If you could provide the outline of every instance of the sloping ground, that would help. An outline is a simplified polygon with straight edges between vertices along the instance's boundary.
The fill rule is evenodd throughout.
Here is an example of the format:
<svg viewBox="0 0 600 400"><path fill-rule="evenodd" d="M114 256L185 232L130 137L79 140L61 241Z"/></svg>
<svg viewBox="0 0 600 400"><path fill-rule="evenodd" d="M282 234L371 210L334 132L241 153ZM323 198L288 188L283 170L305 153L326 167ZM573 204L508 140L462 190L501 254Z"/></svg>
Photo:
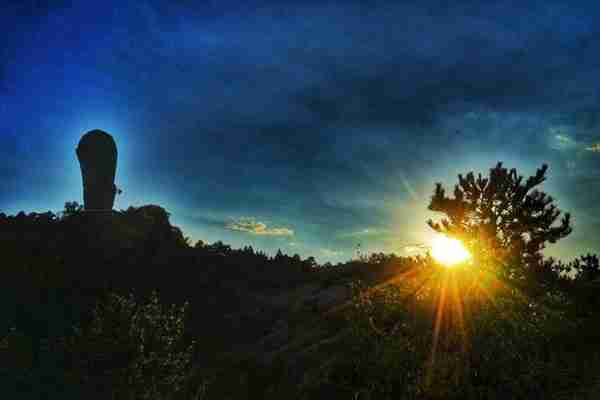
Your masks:
<svg viewBox="0 0 600 400"><path fill-rule="evenodd" d="M365 265L357 268L350 274L346 271L313 276L311 280L282 291L247 293L264 310L271 310L272 319L262 319L260 312L252 313L240 312L229 314L227 320L232 324L230 328L238 333L246 332L245 327L259 325L266 330L243 346L229 347L225 346L213 365L202 371L212 379L207 392L209 399L270 398L295 398L299 388L305 388L302 398L335 398L340 395L339 388L329 387L326 383L314 385L324 377L320 374L337 361L348 356L347 340L349 325L342 314L352 294L347 284L354 279L368 280L371 285L387 282L391 277L403 275L407 265L392 268L379 265ZM596 323L591 320L561 342L572 347L558 351L555 361L559 374L555 376L557 387L565 388L546 398L567 399L599 399L600 382L597 377L600 370L600 344Z"/></svg>
<svg viewBox="0 0 600 400"><path fill-rule="evenodd" d="M279 398L299 393L298 389L314 382L323 368L340 357L345 357L347 353L344 347L349 328L343 312L349 304L352 294L349 283L357 279L362 279L374 284L387 281L406 269L407 265L369 265L356 263L354 270L324 271L314 274L309 281L282 290L258 291L246 290L243 299L244 306L220 317L215 314L214 321L221 327L214 334L223 339L223 332L230 332L234 335L229 339L221 341L218 354L214 353L216 346L213 341L210 347L214 355L212 362L203 362L200 354L198 367L212 380L208 392L210 399L268 398ZM327 388L323 386L318 393L311 393L311 398L325 396ZM251 339L239 341L240 335L253 334ZM228 283L233 287L237 284L233 281Z"/></svg>
<svg viewBox="0 0 600 400"><path fill-rule="evenodd" d="M328 354L328 348L337 346L340 338L345 334L343 322L339 316L327 315L328 310L348 300L350 291L340 286L321 288L314 284L306 284L286 293L279 293L270 298L262 294L258 300L264 313L269 312L277 316L267 321L263 316L239 313L228 314L225 318L231 325L231 329L239 335L247 331L248 327L260 325L264 332L263 336L242 344L234 340L223 344L222 352L215 356L214 363L199 364L200 368L209 370L208 375L215 377L209 391L209 398L246 398L246 393L254 392L253 398L265 398L276 395L278 390L288 394L296 390L282 387L286 385L300 386L308 378L308 374L323 363L332 355L341 352L339 348Z"/></svg>
<svg viewBox="0 0 600 400"><path fill-rule="evenodd" d="M48 214L12 217L0 216L0 243L5 263L0 272L0 312L4 317L0 323L0 329L10 328L12 323L41 343L49 337L64 335L74 323L79 323L103 292L132 292L141 297L156 289L166 304L189 301L187 335L198 343L194 362L197 387L203 386L206 399L293 399L303 387L305 398L327 398L339 393L319 381L321 372L349 355L348 338L350 326L345 318L345 311L351 297L350 282L360 280L372 286L398 279L411 279L406 272L419 264L418 260L379 256L369 261L351 262L336 267L318 268L313 261L287 256L267 257L250 249L234 250L223 244L191 247L178 229L169 225L167 212L155 205L115 213L101 221L80 215L61 218ZM556 360L564 363L564 375L557 376L569 389L556 394L557 398L599 399L600 342L596 323L592 320L567 342L573 357ZM598 288L592 288L585 296L594 297Z"/></svg>
<svg viewBox="0 0 600 400"><path fill-rule="evenodd" d="M310 260L284 256L273 259L250 250L233 250L222 244L191 248L180 231L169 224L167 213L160 207L149 206L115 213L100 218L78 214L62 217L51 214L20 214L14 217L0 216L0 247L6 262L0 272L1 315L0 335L15 327L30 341L35 349L39 343L60 338L88 318L93 305L107 292L132 293L142 299L151 291L156 290L165 304L190 302L186 331L197 343L195 366L202 380L208 372L226 374L225 387L240 393L232 398L239 398L248 385L231 379L233 370L245 363L241 376L253 370L249 363L253 363L271 371L282 355L325 341L336 332L322 321L325 311L349 298L343 275L337 272L317 273ZM257 379L250 379L258 392L264 392L273 378L265 377L263 384L257 386ZM218 395L218 386L213 386L213 398L228 398ZM30 360L25 368L34 368L35 360ZM301 371L291 365L290 370Z"/></svg>

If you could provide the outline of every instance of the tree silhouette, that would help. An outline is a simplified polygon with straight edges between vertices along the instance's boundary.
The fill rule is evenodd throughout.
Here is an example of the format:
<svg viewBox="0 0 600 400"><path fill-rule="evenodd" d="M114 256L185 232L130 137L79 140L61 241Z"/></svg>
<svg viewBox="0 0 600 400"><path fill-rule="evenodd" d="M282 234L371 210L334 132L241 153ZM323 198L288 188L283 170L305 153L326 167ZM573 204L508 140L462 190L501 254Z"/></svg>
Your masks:
<svg viewBox="0 0 600 400"><path fill-rule="evenodd" d="M600 277L600 263L599 259L597 255L588 253L587 255L583 255L577 258L570 263L569 269L576 272L575 279L581 281L594 281Z"/></svg>
<svg viewBox="0 0 600 400"><path fill-rule="evenodd" d="M66 202L65 202L63 214L64 217L69 217L75 215L79 213L83 210L83 206L81 206L78 202L74 201Z"/></svg>
<svg viewBox="0 0 600 400"><path fill-rule="evenodd" d="M479 261L502 261L506 265L519 266L521 276L542 263L541 252L547 242L554 243L571 232L570 213L565 213L558 225L554 224L561 214L552 197L535 188L546 180L547 165L545 164L524 182L522 176L517 174L516 169L505 169L499 161L496 166L490 169L489 177L483 177L480 173L476 178L473 172L458 175L459 184L455 185L453 198L447 196L441 183L437 183L428 208L433 211L445 213L447 217L438 222L427 220L428 225L437 232L461 239Z"/></svg>

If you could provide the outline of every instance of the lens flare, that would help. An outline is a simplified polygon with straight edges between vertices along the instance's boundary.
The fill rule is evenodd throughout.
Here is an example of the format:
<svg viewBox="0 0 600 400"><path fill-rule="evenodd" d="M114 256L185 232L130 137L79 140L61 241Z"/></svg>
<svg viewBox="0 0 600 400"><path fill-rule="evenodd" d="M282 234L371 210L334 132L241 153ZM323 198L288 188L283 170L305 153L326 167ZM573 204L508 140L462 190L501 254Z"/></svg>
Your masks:
<svg viewBox="0 0 600 400"><path fill-rule="evenodd" d="M431 246L431 254L434 259L440 263L448 267L451 267L459 263L465 262L471 258L471 255L459 240L447 237L447 236L439 234L432 239Z"/></svg>

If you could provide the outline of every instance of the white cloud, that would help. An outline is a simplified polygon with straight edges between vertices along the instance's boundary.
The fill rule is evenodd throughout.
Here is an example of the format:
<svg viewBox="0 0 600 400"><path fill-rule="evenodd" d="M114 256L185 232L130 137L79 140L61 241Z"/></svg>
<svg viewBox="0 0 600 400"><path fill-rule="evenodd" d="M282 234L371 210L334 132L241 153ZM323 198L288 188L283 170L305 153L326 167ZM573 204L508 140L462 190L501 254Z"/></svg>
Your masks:
<svg viewBox="0 0 600 400"><path fill-rule="evenodd" d="M257 221L252 218L241 218L236 221L228 222L225 227L230 230L249 233L254 235L271 236L294 236L294 230L284 227L269 227L264 223Z"/></svg>

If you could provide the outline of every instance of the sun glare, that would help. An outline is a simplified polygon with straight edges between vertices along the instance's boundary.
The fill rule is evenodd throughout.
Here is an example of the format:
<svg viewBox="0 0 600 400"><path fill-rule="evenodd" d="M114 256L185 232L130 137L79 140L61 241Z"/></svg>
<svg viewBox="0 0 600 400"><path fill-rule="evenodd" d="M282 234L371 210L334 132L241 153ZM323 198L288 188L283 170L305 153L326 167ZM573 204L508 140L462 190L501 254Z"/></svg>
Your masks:
<svg viewBox="0 0 600 400"><path fill-rule="evenodd" d="M471 258L471 255L459 240L450 238L444 235L439 234L432 239L431 246L431 255L435 260L448 267L454 266L456 264L466 261Z"/></svg>

